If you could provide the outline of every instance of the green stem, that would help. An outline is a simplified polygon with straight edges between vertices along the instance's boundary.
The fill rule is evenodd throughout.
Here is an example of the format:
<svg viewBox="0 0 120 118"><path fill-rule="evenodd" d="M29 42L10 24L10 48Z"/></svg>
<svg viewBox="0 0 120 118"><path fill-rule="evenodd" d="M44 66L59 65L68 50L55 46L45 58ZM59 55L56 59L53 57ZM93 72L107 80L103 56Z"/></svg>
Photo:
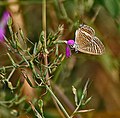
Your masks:
<svg viewBox="0 0 120 118"><path fill-rule="evenodd" d="M81 100L78 105L70 117L71 118L72 118L79 108L81 104Z"/></svg>
<svg viewBox="0 0 120 118"><path fill-rule="evenodd" d="M44 34L44 52L45 50L44 58L44 62L45 66L48 66L48 58L47 51L46 38L46 0L43 0L42 11L42 21ZM49 76L48 70L47 68L46 78L45 78L47 82L48 85L50 85Z"/></svg>
<svg viewBox="0 0 120 118"><path fill-rule="evenodd" d="M44 35L44 48L45 52L44 57L44 63L47 68L48 65L48 56L46 52L47 52L46 38L46 0L43 0L42 11L42 20ZM68 118L70 118L69 114L67 112L58 99L52 91L50 87L49 88L50 84L49 77L48 69L47 69L46 78L47 84L45 84L45 85L47 89L55 100L59 106L66 116ZM44 80L41 81L44 83Z"/></svg>
<svg viewBox="0 0 120 118"><path fill-rule="evenodd" d="M12 63L13 66L16 67L16 64L9 53L7 53L7 54L9 58Z"/></svg>
<svg viewBox="0 0 120 118"><path fill-rule="evenodd" d="M20 53L20 51L16 51L18 52L18 55L19 53L22 58L27 64L29 67L29 63L25 57L25 56Z"/></svg>
<svg viewBox="0 0 120 118"><path fill-rule="evenodd" d="M61 44L65 43L66 45L67 41L65 40L59 40L52 42L55 44Z"/></svg>
<svg viewBox="0 0 120 118"><path fill-rule="evenodd" d="M88 79L83 90L83 92L80 100L79 103L76 108L72 114L70 118L72 118L76 112L77 112L81 105L83 100L85 97L87 91L87 87L89 82L89 79Z"/></svg>
<svg viewBox="0 0 120 118"><path fill-rule="evenodd" d="M7 79L8 82L15 71L15 68L13 68Z"/></svg>
<svg viewBox="0 0 120 118"><path fill-rule="evenodd" d="M70 118L69 114L67 112L64 108L60 101L58 99L49 87L47 84L46 87L51 94L54 98L62 110L66 116L68 118Z"/></svg>
<svg viewBox="0 0 120 118"><path fill-rule="evenodd" d="M13 65L11 66L7 66L0 68L0 70L6 69L10 69L15 67ZM30 66L27 65L16 65L20 68L24 68L25 67L26 68Z"/></svg>

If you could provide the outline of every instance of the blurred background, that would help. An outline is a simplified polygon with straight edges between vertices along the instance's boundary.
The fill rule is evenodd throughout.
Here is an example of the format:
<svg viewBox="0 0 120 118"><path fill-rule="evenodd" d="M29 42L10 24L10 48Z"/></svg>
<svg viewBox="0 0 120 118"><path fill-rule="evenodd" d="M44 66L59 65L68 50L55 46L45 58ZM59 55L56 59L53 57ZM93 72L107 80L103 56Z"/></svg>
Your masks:
<svg viewBox="0 0 120 118"><path fill-rule="evenodd" d="M83 109L95 109L94 111L86 113L82 113L81 116L77 116L80 118L120 118L120 1L118 0L47 0L46 6L47 14L46 18L47 24L47 35L51 32L53 33L57 31L59 25L64 24L64 29L63 34L60 38L60 40L67 40L75 38L75 33L76 29L79 24L84 23L94 28L97 36L103 43L105 47L105 53L99 56L95 56L87 54L84 54L80 52L76 53L73 49L71 58L65 58L62 63L53 74L53 81L55 85L53 89L56 95L65 106L66 109L71 113L75 107L74 98L72 91L72 86L74 85L78 91L79 96L87 80L89 79L90 83L88 87L88 97L92 96L91 101ZM13 19L13 28L16 32L20 27L26 36L33 42L37 42L40 34L43 29L42 22L42 0L4 0L0 2L0 17L2 18L4 11L9 11ZM47 102L44 103L44 113L46 118L59 118L61 117L53 103L51 102L51 98L44 98ZM4 42L0 42L0 67L7 65L9 62L5 54L5 47L3 43ZM14 110L15 106L11 108L7 108L4 106L0 105L0 118L14 118L10 115L9 110ZM0 101L5 96L12 98L12 95L8 92L10 91L5 89L1 83L0 86ZM34 92L32 88L26 86L24 89L24 93L28 92L29 96L39 96L39 94ZM32 117L28 111L28 116L23 112L20 104L16 109L22 114L18 117L23 118ZM60 51L65 54L65 45L60 45ZM19 78L17 72L15 73L13 78ZM6 27L6 36L9 37L8 29ZM25 104L27 108L28 105ZM61 94L57 94L61 92Z"/></svg>

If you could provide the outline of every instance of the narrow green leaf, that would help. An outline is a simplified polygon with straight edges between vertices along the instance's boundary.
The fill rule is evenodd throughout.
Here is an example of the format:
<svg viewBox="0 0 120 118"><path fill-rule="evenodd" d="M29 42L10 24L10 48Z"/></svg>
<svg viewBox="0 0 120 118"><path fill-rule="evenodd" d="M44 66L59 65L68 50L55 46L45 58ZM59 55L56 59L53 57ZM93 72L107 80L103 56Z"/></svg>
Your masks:
<svg viewBox="0 0 120 118"><path fill-rule="evenodd" d="M80 110L74 113L76 114L85 113L86 112L90 112L94 110L95 109L90 109L86 110Z"/></svg>
<svg viewBox="0 0 120 118"><path fill-rule="evenodd" d="M16 64L13 59L9 53L7 53L8 56L11 61L13 66L16 67Z"/></svg>
<svg viewBox="0 0 120 118"><path fill-rule="evenodd" d="M7 25L10 26L12 25L12 20L11 16L8 20Z"/></svg>
<svg viewBox="0 0 120 118"><path fill-rule="evenodd" d="M40 108L41 113L43 118L44 118L43 109L43 100L41 98L38 102L38 105Z"/></svg>
<svg viewBox="0 0 120 118"><path fill-rule="evenodd" d="M37 43L35 43L33 51L33 54L36 55L37 53Z"/></svg>
<svg viewBox="0 0 120 118"><path fill-rule="evenodd" d="M89 102L90 102L90 101L92 97L90 97L82 104L85 105Z"/></svg>
<svg viewBox="0 0 120 118"><path fill-rule="evenodd" d="M14 88L11 82L8 82L8 86L12 91Z"/></svg>
<svg viewBox="0 0 120 118"><path fill-rule="evenodd" d="M40 40L38 42L37 48L37 52L39 52L41 50L42 46L42 44Z"/></svg>
<svg viewBox="0 0 120 118"><path fill-rule="evenodd" d="M72 85L72 89L74 96L76 106L78 106L78 100L76 88L73 86Z"/></svg>
<svg viewBox="0 0 120 118"><path fill-rule="evenodd" d="M27 75L27 73L26 75L24 71L22 71L22 73L24 77L27 81L30 86L30 87L35 88L30 80Z"/></svg>
<svg viewBox="0 0 120 118"><path fill-rule="evenodd" d="M20 35L23 40L25 39L24 33L23 33L22 29L18 29L20 30Z"/></svg>
<svg viewBox="0 0 120 118"><path fill-rule="evenodd" d="M85 98L87 93L87 89L89 81L89 78L85 85L83 90L82 95L79 102L79 105L80 107Z"/></svg>
<svg viewBox="0 0 120 118"><path fill-rule="evenodd" d="M56 47L55 55L58 56L58 44L55 45Z"/></svg>
<svg viewBox="0 0 120 118"><path fill-rule="evenodd" d="M42 31L39 37L39 42L40 40L43 45L44 43L44 32Z"/></svg>
<svg viewBox="0 0 120 118"><path fill-rule="evenodd" d="M43 106L43 100L41 99L39 99L38 102L39 107L42 108Z"/></svg>

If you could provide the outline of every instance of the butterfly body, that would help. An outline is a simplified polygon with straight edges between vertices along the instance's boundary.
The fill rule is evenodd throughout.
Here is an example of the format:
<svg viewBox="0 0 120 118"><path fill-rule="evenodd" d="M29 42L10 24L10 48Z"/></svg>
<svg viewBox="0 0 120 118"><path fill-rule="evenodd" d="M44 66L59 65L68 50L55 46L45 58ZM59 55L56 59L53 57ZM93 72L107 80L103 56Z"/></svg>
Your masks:
<svg viewBox="0 0 120 118"><path fill-rule="evenodd" d="M81 52L95 55L99 55L103 54L105 49L104 46L100 40L95 36L95 32L94 29L89 26L85 25L80 25L80 27L76 30L75 35L75 43L73 47L76 49L74 50L77 50Z"/></svg>

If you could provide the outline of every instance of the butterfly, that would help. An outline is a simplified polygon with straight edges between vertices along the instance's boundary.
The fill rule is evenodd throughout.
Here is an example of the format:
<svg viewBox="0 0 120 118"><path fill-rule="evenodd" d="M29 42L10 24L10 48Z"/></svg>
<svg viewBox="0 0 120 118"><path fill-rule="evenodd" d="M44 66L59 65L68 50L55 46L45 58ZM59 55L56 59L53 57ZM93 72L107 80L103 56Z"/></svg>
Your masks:
<svg viewBox="0 0 120 118"><path fill-rule="evenodd" d="M84 24L81 24L79 28L76 30L75 35L75 42L73 46L73 49L74 47L76 51L77 50L81 52L95 55L100 55L104 53L105 49L104 45L103 44L95 35L95 30L91 27Z"/></svg>

